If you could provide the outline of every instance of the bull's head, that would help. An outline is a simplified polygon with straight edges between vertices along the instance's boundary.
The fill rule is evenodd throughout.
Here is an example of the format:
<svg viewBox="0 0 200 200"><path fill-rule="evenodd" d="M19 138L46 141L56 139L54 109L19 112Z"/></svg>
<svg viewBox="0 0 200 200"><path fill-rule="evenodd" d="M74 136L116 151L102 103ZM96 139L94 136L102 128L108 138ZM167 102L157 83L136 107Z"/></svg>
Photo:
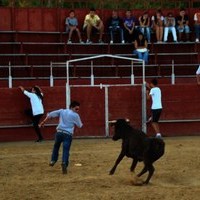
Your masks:
<svg viewBox="0 0 200 200"><path fill-rule="evenodd" d="M112 125L110 126L114 126L115 129L114 134L112 139L115 141L121 139L123 139L124 133L126 131L127 127L128 123L129 125L130 120L128 119L119 119L117 120L110 121L108 122Z"/></svg>

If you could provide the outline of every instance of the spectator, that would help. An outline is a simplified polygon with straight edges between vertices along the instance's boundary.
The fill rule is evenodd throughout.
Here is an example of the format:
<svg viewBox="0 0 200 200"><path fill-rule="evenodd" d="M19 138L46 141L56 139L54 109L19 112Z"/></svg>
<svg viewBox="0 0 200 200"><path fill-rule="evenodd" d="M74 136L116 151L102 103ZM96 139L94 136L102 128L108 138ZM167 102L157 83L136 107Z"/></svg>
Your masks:
<svg viewBox="0 0 200 200"><path fill-rule="evenodd" d="M87 39L86 43L90 44L91 42L92 44L91 39L91 35L92 31L99 31L100 35L99 36L99 43L103 43L102 39L104 28L103 22L102 21L98 15L97 16L96 11L93 7L92 10L91 8L89 14L86 15L84 21L83 29L86 30L87 35Z"/></svg>
<svg viewBox="0 0 200 200"><path fill-rule="evenodd" d="M114 40L114 35L117 31L120 35L121 41L121 43L124 43L124 34L122 26L123 24L123 20L118 16L118 12L115 10L112 11L112 16L108 21L108 26L110 34L111 39L110 42L112 44Z"/></svg>
<svg viewBox="0 0 200 200"><path fill-rule="evenodd" d="M144 36L146 36L147 39L150 44L151 38L151 33L150 22L150 18L147 11L145 11L142 16L139 17L139 20L140 32L142 32Z"/></svg>
<svg viewBox="0 0 200 200"><path fill-rule="evenodd" d="M137 32L135 28L136 19L134 16L133 18L130 10L127 10L126 12L126 16L124 20L124 27L125 41L129 43L132 43L136 38Z"/></svg>
<svg viewBox="0 0 200 200"><path fill-rule="evenodd" d="M80 44L81 43L83 43L82 40L80 32L78 26L78 21L76 17L75 16L75 11L73 10L71 10L69 14L69 17L67 17L65 22L66 26L66 32L69 33L68 43L72 43L71 39L73 32L76 32L78 36Z"/></svg>
<svg viewBox="0 0 200 200"><path fill-rule="evenodd" d="M139 59L141 59L145 61L145 64L148 64L148 59L149 55L148 50L148 43L143 34L141 33L139 33L138 36L134 42L135 51L134 49L133 53L137 55Z"/></svg>
<svg viewBox="0 0 200 200"><path fill-rule="evenodd" d="M177 29L179 40L180 41L182 41L182 36L185 31L186 38L186 41L189 41L189 34L190 30L189 23L189 17L186 13L185 9L181 9L179 13L179 14L176 19L177 25Z"/></svg>
<svg viewBox="0 0 200 200"><path fill-rule="evenodd" d="M43 94L41 90L38 86L34 86L31 90L31 92L28 92L28 91L23 88L25 87L20 86L19 87L25 96L26 95L30 100L31 106L31 110L27 110L25 111L28 116L31 117L33 124L33 126L37 135L38 139L34 142L39 142L43 141L43 137L42 135L39 127L39 123L44 113L43 100Z"/></svg>
<svg viewBox="0 0 200 200"><path fill-rule="evenodd" d="M157 10L156 14L152 16L151 21L152 19L152 27L153 29L156 33L156 38L158 43L161 43L163 38L163 32L164 18L162 14L161 10Z"/></svg>
<svg viewBox="0 0 200 200"><path fill-rule="evenodd" d="M199 42L200 30L200 11L199 11L194 14L194 19L195 25L194 23L195 33L195 38L196 36L195 42Z"/></svg>
<svg viewBox="0 0 200 200"><path fill-rule="evenodd" d="M164 22L164 27L165 25L164 30L164 42L167 42L168 38L169 31L170 32L171 32L173 36L173 41L176 42L177 42L177 37L175 25L176 25L176 21L172 13L170 11L167 15L167 17L165 17Z"/></svg>

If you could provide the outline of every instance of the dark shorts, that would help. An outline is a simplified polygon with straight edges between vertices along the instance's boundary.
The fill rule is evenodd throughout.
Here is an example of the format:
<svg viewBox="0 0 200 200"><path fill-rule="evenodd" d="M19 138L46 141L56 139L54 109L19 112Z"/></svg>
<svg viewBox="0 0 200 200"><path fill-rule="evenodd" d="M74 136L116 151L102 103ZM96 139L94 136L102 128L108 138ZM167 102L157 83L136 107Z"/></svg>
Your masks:
<svg viewBox="0 0 200 200"><path fill-rule="evenodd" d="M152 111L152 122L158 122L162 111L162 109L154 109L150 110Z"/></svg>

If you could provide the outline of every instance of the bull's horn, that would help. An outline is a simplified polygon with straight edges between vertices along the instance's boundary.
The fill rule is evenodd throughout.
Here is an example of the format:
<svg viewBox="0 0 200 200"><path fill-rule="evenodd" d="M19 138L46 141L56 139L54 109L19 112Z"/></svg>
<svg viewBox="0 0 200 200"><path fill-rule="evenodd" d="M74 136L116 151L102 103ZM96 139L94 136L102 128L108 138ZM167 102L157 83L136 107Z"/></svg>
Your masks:
<svg viewBox="0 0 200 200"><path fill-rule="evenodd" d="M112 124L117 122L117 120L113 120L111 121L107 121Z"/></svg>
<svg viewBox="0 0 200 200"><path fill-rule="evenodd" d="M126 122L130 122L130 120L126 118L125 120Z"/></svg>

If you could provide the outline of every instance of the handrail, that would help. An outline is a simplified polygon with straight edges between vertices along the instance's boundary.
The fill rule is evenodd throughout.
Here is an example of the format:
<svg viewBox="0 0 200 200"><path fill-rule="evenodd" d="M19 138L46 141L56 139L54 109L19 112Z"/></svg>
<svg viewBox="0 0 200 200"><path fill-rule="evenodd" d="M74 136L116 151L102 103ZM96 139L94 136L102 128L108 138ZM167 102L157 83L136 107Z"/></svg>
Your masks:
<svg viewBox="0 0 200 200"><path fill-rule="evenodd" d="M0 129L9 128L24 128L33 127L33 125L31 124L16 124L12 125L0 125ZM57 124L45 124L46 127L57 126Z"/></svg>

